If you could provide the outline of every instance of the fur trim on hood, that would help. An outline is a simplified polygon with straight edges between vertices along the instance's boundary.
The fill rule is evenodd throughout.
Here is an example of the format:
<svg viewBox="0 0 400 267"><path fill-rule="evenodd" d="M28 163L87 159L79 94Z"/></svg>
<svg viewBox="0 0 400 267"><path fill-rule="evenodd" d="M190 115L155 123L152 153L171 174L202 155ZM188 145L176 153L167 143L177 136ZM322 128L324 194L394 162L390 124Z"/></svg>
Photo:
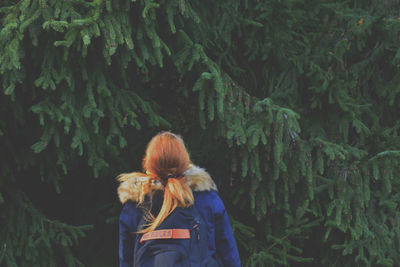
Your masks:
<svg viewBox="0 0 400 267"><path fill-rule="evenodd" d="M123 205L126 201L131 200L137 203L139 200L141 186L147 181L148 177L144 176L139 173L132 173L125 176L118 188L118 195L121 202ZM186 177L186 182L193 191L208 191L213 190L217 191L217 187L211 177L206 170L197 166L191 166L184 174ZM163 188L161 182L157 181L153 181L151 187L155 190Z"/></svg>

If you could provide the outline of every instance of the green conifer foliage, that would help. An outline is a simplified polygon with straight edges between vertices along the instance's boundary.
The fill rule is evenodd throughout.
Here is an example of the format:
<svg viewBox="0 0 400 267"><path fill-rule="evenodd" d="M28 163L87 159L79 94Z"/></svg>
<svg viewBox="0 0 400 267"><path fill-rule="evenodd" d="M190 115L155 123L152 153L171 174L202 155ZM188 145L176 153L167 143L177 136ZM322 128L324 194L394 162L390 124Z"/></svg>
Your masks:
<svg viewBox="0 0 400 267"><path fill-rule="evenodd" d="M213 158L192 155L194 159L219 163L208 171L221 175L216 179L228 208L243 262L247 266L394 266L400 262L400 182L399 96L400 90L399 1L330 1L270 0L266 1L110 0L26 0L20 1L6 0L0 2L0 80L2 91L0 106L1 177L0 182L0 263L9 266L71 266L84 265L71 248L88 232L89 226L71 226L40 210L40 206L29 199L35 190L24 185L29 177L36 183L50 184L61 195L63 181L75 179L69 175L77 171L82 161L91 171L91 175L81 175L82 183L87 185L92 178L108 179L130 165L130 155L143 153L143 147L136 146L141 135L150 136L160 129L171 129L185 135L212 136L201 149L205 154L218 144L221 149ZM196 144L189 139L188 148ZM85 203L90 208L95 202Z"/></svg>

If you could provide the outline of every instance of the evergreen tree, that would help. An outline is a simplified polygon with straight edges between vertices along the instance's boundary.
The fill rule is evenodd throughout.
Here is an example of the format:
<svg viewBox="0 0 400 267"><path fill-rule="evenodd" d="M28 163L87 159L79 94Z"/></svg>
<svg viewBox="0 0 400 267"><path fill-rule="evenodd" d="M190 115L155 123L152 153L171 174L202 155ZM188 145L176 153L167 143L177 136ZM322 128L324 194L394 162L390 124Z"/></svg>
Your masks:
<svg viewBox="0 0 400 267"><path fill-rule="evenodd" d="M400 4L398 0L377 1L277 0L260 1L116 0L3 0L0 4L0 80L1 86L0 111L0 264L8 266L73 266L98 264L92 253L116 260L116 233L110 237L102 232L114 233L119 209L115 194L116 184L113 180L118 173L138 169L147 139L162 128L183 134L195 163L207 167L216 180L229 211L243 261L246 266L396 266L400 261L400 190L399 84L400 48L399 44ZM108 244L106 255L94 244L100 234Z"/></svg>

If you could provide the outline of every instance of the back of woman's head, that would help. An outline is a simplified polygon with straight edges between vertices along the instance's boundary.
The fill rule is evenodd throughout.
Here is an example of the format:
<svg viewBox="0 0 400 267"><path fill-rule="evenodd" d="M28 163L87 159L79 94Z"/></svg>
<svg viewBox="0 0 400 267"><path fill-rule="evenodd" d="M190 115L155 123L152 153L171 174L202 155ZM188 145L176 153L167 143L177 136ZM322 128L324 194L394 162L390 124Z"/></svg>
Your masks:
<svg viewBox="0 0 400 267"><path fill-rule="evenodd" d="M147 147L145 155L143 159L143 169L157 177L163 181L169 176L178 176L183 174L187 170L190 163L189 156L182 139L178 136L172 133L168 132L163 132L158 134L152 138Z"/></svg>
<svg viewBox="0 0 400 267"><path fill-rule="evenodd" d="M150 199L153 192L151 186L154 180L158 180L163 184L164 194L163 203L158 214L155 218L150 214L146 217L152 219L145 229L138 232L145 233L155 230L174 209L178 207L186 208L194 204L193 194L190 188L186 183L186 179L183 173L189 168L190 160L189 155L185 147L183 140L178 136L169 132L162 132L152 138L147 147L145 155L143 159L143 169L149 177L141 193L141 200L139 204L143 202L146 195L150 195Z"/></svg>

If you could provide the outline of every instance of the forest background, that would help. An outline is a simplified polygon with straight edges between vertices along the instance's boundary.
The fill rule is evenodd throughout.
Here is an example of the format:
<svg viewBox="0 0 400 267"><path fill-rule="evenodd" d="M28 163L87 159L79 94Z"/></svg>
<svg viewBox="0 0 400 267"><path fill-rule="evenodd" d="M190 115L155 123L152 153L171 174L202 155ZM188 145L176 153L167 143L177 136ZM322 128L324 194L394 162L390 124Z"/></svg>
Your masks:
<svg viewBox="0 0 400 267"><path fill-rule="evenodd" d="M400 5L398 0L306 0L225 1L197 0L1 0L0 5L0 186L0 266L118 266L118 218L121 207L116 194L117 183L115 178L119 173L139 170L146 143L160 130L170 130L183 136L194 163L206 168L215 179L231 220L243 263L247 266L399 266L400 258L400 136L400 71Z"/></svg>

